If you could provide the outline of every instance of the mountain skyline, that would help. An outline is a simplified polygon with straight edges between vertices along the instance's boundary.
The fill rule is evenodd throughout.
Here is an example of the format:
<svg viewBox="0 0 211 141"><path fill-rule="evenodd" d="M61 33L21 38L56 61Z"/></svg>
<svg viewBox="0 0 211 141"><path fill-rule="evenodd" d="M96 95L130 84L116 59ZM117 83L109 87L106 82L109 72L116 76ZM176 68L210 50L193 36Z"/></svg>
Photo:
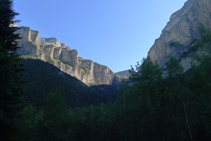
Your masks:
<svg viewBox="0 0 211 141"><path fill-rule="evenodd" d="M143 2L134 0L129 2L127 1L98 1L93 0L88 2L80 0L81 1L67 1L63 0L58 2L53 1L49 2L48 0L43 2L39 0L35 2L26 0L20 1L14 1L14 9L21 14L16 18L21 21L18 26L30 26L32 29L39 30L41 37L55 37L60 41L66 44L72 48L78 50L80 56L86 59L90 59L107 66L114 72L130 69L130 65L135 65L136 62L147 56L148 51L154 42L160 35L161 31L164 27L169 19L171 14L182 7L185 1L186 0L176 1L170 1L163 0L158 2L150 1ZM44 7L52 7L47 9Z"/></svg>
<svg viewBox="0 0 211 141"><path fill-rule="evenodd" d="M28 1L24 0L20 2L16 1L20 7L13 5L13 0L0 0L0 82L1 86L0 93L0 123L1 127L0 138L5 141L114 141L143 141L206 141L211 140L211 92L211 0L188 0L184 5L173 11L168 21L164 15L168 16L168 12L179 3L175 1L160 0L156 2L135 0L62 0ZM143 61L139 62L128 71L128 65L132 65L146 55ZM17 14L14 10L21 13L19 17L15 18ZM17 27L18 19L23 21ZM114 73L115 70L122 70L118 73Z"/></svg>

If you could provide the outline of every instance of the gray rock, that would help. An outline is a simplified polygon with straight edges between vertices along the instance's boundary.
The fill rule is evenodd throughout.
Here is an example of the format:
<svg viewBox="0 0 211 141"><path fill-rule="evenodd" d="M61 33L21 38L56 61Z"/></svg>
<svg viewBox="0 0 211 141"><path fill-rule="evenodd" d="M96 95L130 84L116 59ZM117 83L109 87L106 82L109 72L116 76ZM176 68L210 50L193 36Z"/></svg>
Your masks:
<svg viewBox="0 0 211 141"><path fill-rule="evenodd" d="M78 53L75 49L71 50L68 46L64 44L59 42L56 38L39 38L39 34L38 31L34 31L32 30L28 27L22 27L16 32L20 34L21 38L19 42L20 49L18 53L22 56L25 56L34 57L50 63L59 68L60 70L77 78L83 82L88 85L95 84L112 84L117 82L118 78L108 67L98 64L90 60L86 60L81 58L82 57L78 57ZM59 75L63 74L59 72L58 75Z"/></svg>
<svg viewBox="0 0 211 141"><path fill-rule="evenodd" d="M39 44L39 35L38 31L31 30L29 27L21 27L20 30L17 31L18 35L19 33L21 38L19 41L19 46L22 47L18 51L19 54L28 55L35 57L37 56Z"/></svg>
<svg viewBox="0 0 211 141"><path fill-rule="evenodd" d="M52 45L57 47L61 47L61 43L55 38L40 38L40 45Z"/></svg>
<svg viewBox="0 0 211 141"><path fill-rule="evenodd" d="M129 70L124 70L126 71L121 71L114 74L116 74L122 78L129 77Z"/></svg>
<svg viewBox="0 0 211 141"><path fill-rule="evenodd" d="M188 0L180 10L176 12L171 16L170 20L166 26L163 30L161 35L155 42L148 53L148 55L152 60L153 62L157 62L162 68L171 55L181 60L181 64L182 64L185 70L187 70L190 66L191 60L189 57L185 58L181 58L181 56L185 51L186 53L188 49L195 39L197 39L199 36L198 26L201 24L205 25L206 27L211 28L211 0ZM171 42L172 43L177 43L180 45L175 47L170 47Z"/></svg>

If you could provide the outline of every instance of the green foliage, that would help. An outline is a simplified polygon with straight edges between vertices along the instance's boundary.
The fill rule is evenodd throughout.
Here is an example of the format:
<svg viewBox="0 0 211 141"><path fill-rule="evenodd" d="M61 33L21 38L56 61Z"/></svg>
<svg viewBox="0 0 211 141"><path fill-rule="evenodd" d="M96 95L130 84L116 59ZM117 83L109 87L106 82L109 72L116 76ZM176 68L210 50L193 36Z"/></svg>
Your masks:
<svg viewBox="0 0 211 141"><path fill-rule="evenodd" d="M84 74L88 73L90 70L87 68L80 68L80 71Z"/></svg>
<svg viewBox="0 0 211 141"><path fill-rule="evenodd" d="M193 54L194 58L198 61L200 62L203 61L204 58L210 58L211 50L211 30L202 25L199 26L200 38L194 42L194 48L197 48L200 53L196 54Z"/></svg>
<svg viewBox="0 0 211 141"><path fill-rule="evenodd" d="M157 80L161 79L161 70L160 70L158 65L153 63L150 58L146 58L148 59L143 59L143 62L141 66L138 62L136 66L136 72L134 68L131 68L130 72L131 76L130 74L130 81L131 79L134 83L138 82L136 83L143 83L148 82L150 83Z"/></svg>
<svg viewBox="0 0 211 141"><path fill-rule="evenodd" d="M58 60L60 59L48 58L47 61L48 62L58 63L62 61Z"/></svg>
<svg viewBox="0 0 211 141"><path fill-rule="evenodd" d="M48 63L40 60L28 59L23 59L22 62L24 67L23 68L25 71L23 78L23 79L26 83L22 84L25 89L25 98L26 102L30 103L37 108L41 108L44 104L44 100L46 99L48 93L52 91L62 90L65 96L65 100L70 107L81 106L86 106L91 104L95 105L100 103L106 101L107 98L95 89L86 86L80 81L74 77L71 76L65 73L60 74L61 70L51 64Z"/></svg>
<svg viewBox="0 0 211 141"><path fill-rule="evenodd" d="M68 127L68 109L66 104L64 98L60 92L52 92L48 94L44 108L44 113L43 118L40 123L38 130L39 130L39 135L38 135L41 140L47 140L56 141L60 140L63 141L68 140Z"/></svg>
<svg viewBox="0 0 211 141"><path fill-rule="evenodd" d="M135 140L152 141L156 140L159 141L182 141L191 140L202 141L211 139L210 130L211 132L211 101L210 103L211 95L211 60L208 54L205 56L200 56L203 58L198 66L193 67L186 72L183 72L183 69L177 59L172 57L167 61L164 75L159 66L151 61L150 58L144 59L141 65L138 62L135 68L132 67L130 71L130 81L124 81L119 87L119 95L118 100L96 106L68 108L65 99L60 92L56 92L50 93L47 97L45 104L41 109L40 112L33 112L34 110L29 107L24 110L25 120L21 121L20 124L27 124L22 128L31 132L31 134L25 135L26 139L45 140L59 140L66 141L72 140L113 141L120 140L122 141ZM97 89L103 96L111 91L106 91L103 93L102 89L108 89L107 86L93 86L92 89ZM33 118L33 115L42 115L38 118ZM75 83L72 83L67 85L70 86ZM39 122L35 120L39 118ZM43 115L37 113L42 113L43 110ZM49 83L54 80L50 80ZM44 70L48 69L40 69Z"/></svg>
<svg viewBox="0 0 211 141"><path fill-rule="evenodd" d="M202 43L203 45L202 46L204 47L208 45L210 48L211 44L211 30L210 29L205 27L204 25L200 25L199 27L200 37L198 41Z"/></svg>
<svg viewBox="0 0 211 141"><path fill-rule="evenodd" d="M35 59L33 60L39 59L33 56L27 55L23 55L25 56L20 56L21 59Z"/></svg>
<svg viewBox="0 0 211 141"><path fill-rule="evenodd" d="M193 41L193 42L188 49L188 51L183 53L182 57L187 57L187 56L191 57L190 56L196 61L200 63L201 62L203 62L203 59L207 57L210 57L211 51L211 29L206 27L205 26L201 24L198 28L200 34L199 38Z"/></svg>
<svg viewBox="0 0 211 141"><path fill-rule="evenodd" d="M10 25L14 23L14 17L18 14L13 11L12 6L13 3L12 0L1 0L0 3L0 66L0 82L1 86L0 93L0 132L1 130L0 135L1 140L14 140L18 130L15 122L17 118L18 118L20 113L19 113L22 108L22 101L23 91L21 87L21 82L22 70L18 54L17 53L18 46L17 45L17 40L19 39L19 35L14 32L18 29L14 27L10 27Z"/></svg>
<svg viewBox="0 0 211 141"><path fill-rule="evenodd" d="M171 58L167 61L166 66L167 72L169 77L174 77L182 74L183 73L183 69L182 66L181 66L179 61L174 57L169 57Z"/></svg>
<svg viewBox="0 0 211 141"><path fill-rule="evenodd" d="M43 52L44 52L43 46L38 45L38 47L35 43L34 45L37 46L38 51Z"/></svg>
<svg viewBox="0 0 211 141"><path fill-rule="evenodd" d="M45 114L44 117L48 119L49 118L54 117L55 119L55 120L60 118L61 115L62 117L62 114L58 115L59 112L65 113L65 111L67 108L65 103L64 98L60 92L52 92L48 94L45 104L44 109Z"/></svg>
<svg viewBox="0 0 211 141"><path fill-rule="evenodd" d="M43 116L43 112L41 111L37 112L37 111L32 105L28 105L26 106L22 109L22 110L20 114L21 116L21 118L17 120L17 125L19 130L18 133L17 140L24 141L34 140L37 135L37 129L39 122L42 118Z"/></svg>
<svg viewBox="0 0 211 141"><path fill-rule="evenodd" d="M48 94L43 110L43 114L37 126L26 120L27 125L33 125L31 126L24 127L34 134L32 129L37 127L35 140L50 140L55 141L60 140L64 141L75 140L109 141L116 140L126 141L131 140L147 140L152 141L156 140L160 141L167 140L179 141L192 140L210 140L211 137L209 132L211 129L210 109L211 105L210 99L211 83L211 63L210 59L206 59L197 67L192 68L183 74L177 60L174 58L166 63L169 65L168 70L169 75L164 78L161 77L162 73L159 67L149 59L145 59L142 65L138 65L137 71L133 71L131 78L133 85L128 86L126 82L119 86L119 98L116 102L112 102L95 106L76 108L69 108L65 103L65 99L61 93L57 92L53 92ZM33 110L25 110L28 116L29 121L33 121L35 120L28 115L33 115ZM42 112L34 112L37 113L42 113Z"/></svg>
<svg viewBox="0 0 211 141"><path fill-rule="evenodd" d="M70 109L66 116L62 116L64 103L61 97L55 94L48 96L47 101L49 101L48 108L44 110L44 116L49 115L41 122L45 125L44 131L41 137L43 137L46 141L46 135L53 135L54 138L47 138L52 140L56 139L71 140L138 140L189 140L190 138L188 128L189 126L194 140L207 140L210 138L209 133L211 122L209 118L210 110L210 101L210 86L211 79L206 80L205 76L210 77L210 63L206 62L196 69L194 68L188 72L180 75L172 74L175 77L173 82L170 76L165 79L161 77L162 74L158 66L148 59L143 62L144 66L140 66L138 71L133 80L133 85L129 86L125 83L120 86L121 93L119 100L114 103L101 104L100 106L92 106L85 108L78 108ZM200 77L200 83L203 83L198 88L194 85L198 85L198 77L195 76L204 74L204 77ZM186 117L188 117L188 122L186 122ZM180 80L176 78L180 76ZM203 94L199 93L203 90ZM185 106L185 111L184 109L183 102ZM46 122L51 124L44 124ZM63 117L69 117L66 119Z"/></svg>
<svg viewBox="0 0 211 141"><path fill-rule="evenodd" d="M26 99L30 103L39 105L37 109L30 105L26 106L21 110L16 110L20 112L20 117L15 120L15 124L4 124L7 125L14 125L20 129L14 137L6 128L8 126L2 126L7 130L0 134L3 135L6 133L11 136L10 140L17 140L26 141L31 140L40 141L71 141L83 141L87 140L96 141L126 141L130 140L135 141L155 141L184 141L188 140L205 141L211 139L210 131L211 131L211 77L211 65L210 52L207 53L201 57L200 64L184 72L178 60L172 56L166 64L166 69L167 75L163 74L160 67L148 58L143 60L142 64L137 63L136 67L130 69L130 82L124 81L119 87L119 95L118 100L95 106L84 107L91 104L100 103L105 95L113 95L112 91L113 87L107 86L94 86L90 88L84 86L78 81L72 77L65 74L62 76L58 75L59 70L50 64L35 60L22 60L25 65L27 72L23 78L29 82L24 86L28 89ZM209 49L210 45L210 32L202 29L201 37L198 41L198 48ZM15 103L11 107L7 105L9 110L13 108L20 109ZM5 114L1 108L0 118L1 122ZM64 92L55 91L55 88L61 88ZM85 73L90 70L82 69L81 72ZM96 91L102 94L102 97L96 95ZM8 123L14 119L7 117ZM16 115L9 111L10 116ZM2 59L4 54L0 51ZM5 81L10 82L6 79L1 79ZM13 64L17 64L12 59ZM0 76L5 71L1 71ZM49 89L54 91L49 93ZM43 105L43 99L46 99ZM7 83L2 86L7 86ZM10 62L5 59L4 61Z"/></svg>

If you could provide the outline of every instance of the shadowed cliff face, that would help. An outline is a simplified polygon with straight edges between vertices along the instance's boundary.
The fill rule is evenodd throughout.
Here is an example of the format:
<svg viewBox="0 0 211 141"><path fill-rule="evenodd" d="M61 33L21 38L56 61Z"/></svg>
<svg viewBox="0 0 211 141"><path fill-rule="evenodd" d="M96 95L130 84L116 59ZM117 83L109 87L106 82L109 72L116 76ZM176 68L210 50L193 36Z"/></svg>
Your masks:
<svg viewBox="0 0 211 141"><path fill-rule="evenodd" d="M202 24L206 27L211 28L211 0L188 0L180 10L176 12L171 16L170 20L167 25L163 30L161 35L159 39L157 39L152 47L149 52L148 55L152 60L152 61L157 62L162 68L166 62L169 58L170 56L174 56L182 61L181 62L181 63L186 71L189 67L190 69L191 58L187 56L181 58L182 54L186 52L188 52L188 50L193 42L193 41L199 37L199 33L198 28L200 24ZM173 43L177 45L173 47L169 46Z"/></svg>
<svg viewBox="0 0 211 141"><path fill-rule="evenodd" d="M25 56L25 57L41 59L42 60L50 63L57 67L61 70L73 76L74 76L83 82L89 85L98 84L107 84L109 85L114 83L114 81L118 80L118 77L107 67L94 62L90 60L85 60L80 57L78 57L78 52L75 50L71 50L68 46L64 44L59 42L56 38L39 38L39 32L37 31L32 30L28 27L21 27L17 32L19 33L21 38L19 42L20 49L18 52L21 56Z"/></svg>

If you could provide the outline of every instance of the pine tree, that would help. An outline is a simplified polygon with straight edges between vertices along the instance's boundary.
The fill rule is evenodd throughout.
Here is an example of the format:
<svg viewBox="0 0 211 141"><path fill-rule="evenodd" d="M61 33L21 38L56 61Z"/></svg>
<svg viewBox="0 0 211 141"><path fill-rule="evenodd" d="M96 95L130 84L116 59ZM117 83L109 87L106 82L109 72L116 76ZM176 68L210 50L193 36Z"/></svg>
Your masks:
<svg viewBox="0 0 211 141"><path fill-rule="evenodd" d="M21 79L22 71L20 62L19 57L17 53L18 45L17 40L19 39L19 35L14 32L18 29L9 25L14 24L14 17L18 14L12 10L13 1L11 0L0 0L0 130L1 128L0 136L1 140L15 140L15 135L17 132L17 128L15 123L19 115L19 113L22 107L22 99L23 91L21 87Z"/></svg>

